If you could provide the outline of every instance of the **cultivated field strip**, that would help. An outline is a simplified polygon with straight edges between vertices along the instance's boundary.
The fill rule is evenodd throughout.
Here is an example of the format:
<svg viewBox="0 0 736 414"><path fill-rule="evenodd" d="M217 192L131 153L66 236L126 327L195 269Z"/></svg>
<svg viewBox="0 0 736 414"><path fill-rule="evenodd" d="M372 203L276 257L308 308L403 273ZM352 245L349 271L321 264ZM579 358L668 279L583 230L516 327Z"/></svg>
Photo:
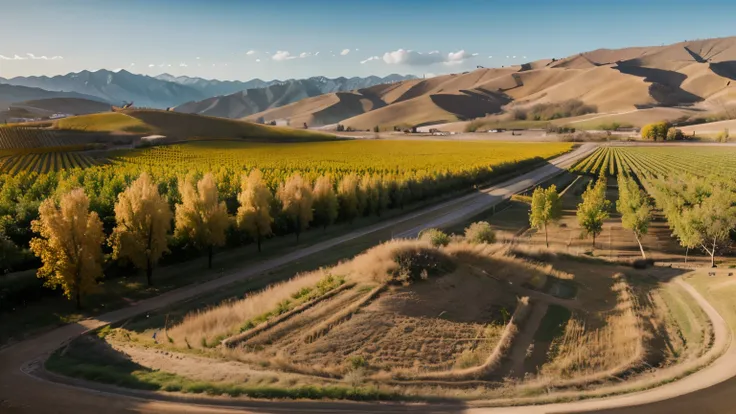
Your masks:
<svg viewBox="0 0 736 414"><path fill-rule="evenodd" d="M642 181L657 178L665 178L670 175L683 173L701 177L716 176L732 180L736 177L736 148L730 147L704 146L663 146L659 147L653 146L610 146L601 147L588 157L577 164L571 171L598 175L602 173L610 176L614 176L622 172L636 175Z"/></svg>
<svg viewBox="0 0 736 414"><path fill-rule="evenodd" d="M0 172L7 173L13 175L25 172L47 173L66 169L81 168L88 168L97 164L94 159L85 154L77 152L45 152L43 153L31 153L11 155L3 158L0 167Z"/></svg>

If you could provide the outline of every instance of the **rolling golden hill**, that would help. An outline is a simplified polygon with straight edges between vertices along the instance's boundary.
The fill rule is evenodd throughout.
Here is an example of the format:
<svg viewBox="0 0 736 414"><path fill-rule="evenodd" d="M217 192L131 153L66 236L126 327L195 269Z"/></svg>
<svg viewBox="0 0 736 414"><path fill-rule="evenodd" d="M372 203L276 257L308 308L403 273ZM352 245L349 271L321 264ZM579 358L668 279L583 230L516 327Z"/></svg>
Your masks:
<svg viewBox="0 0 736 414"><path fill-rule="evenodd" d="M305 122L311 127L327 126L339 123L357 129L420 126L466 120L542 103L555 103L574 99L596 107L599 114L628 114L642 111L642 117L657 115L658 111L644 110L654 108L673 108L667 114L719 113L736 104L736 54L736 37L690 41L664 46L600 49L560 59L546 59L506 68L482 68L469 72L439 76L428 79L415 79L352 91L322 95L254 114L245 118L249 120L278 121L300 126Z"/></svg>

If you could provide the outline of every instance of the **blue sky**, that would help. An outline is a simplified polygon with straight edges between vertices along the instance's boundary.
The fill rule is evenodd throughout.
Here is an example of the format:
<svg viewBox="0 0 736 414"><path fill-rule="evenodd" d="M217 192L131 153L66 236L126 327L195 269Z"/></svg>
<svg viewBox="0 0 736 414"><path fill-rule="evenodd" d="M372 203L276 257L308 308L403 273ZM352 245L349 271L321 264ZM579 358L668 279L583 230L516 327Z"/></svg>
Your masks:
<svg viewBox="0 0 736 414"><path fill-rule="evenodd" d="M278 0L258 1L252 0L0 0L3 22L0 27L0 77L61 74L73 71L122 68L132 72L153 75L164 73L223 79L284 79L322 75L331 77L398 74L439 74L463 71L479 65L493 67L552 57L561 57L593 49L667 44L685 40L736 35L732 20L736 12L736 1L626 0L502 0Z"/></svg>

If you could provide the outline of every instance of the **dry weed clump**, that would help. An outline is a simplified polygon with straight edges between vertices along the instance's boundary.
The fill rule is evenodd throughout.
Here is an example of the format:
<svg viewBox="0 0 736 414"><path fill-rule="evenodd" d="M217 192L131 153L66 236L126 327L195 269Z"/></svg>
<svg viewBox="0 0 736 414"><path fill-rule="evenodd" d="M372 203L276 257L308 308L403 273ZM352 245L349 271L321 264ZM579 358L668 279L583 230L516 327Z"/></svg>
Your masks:
<svg viewBox="0 0 736 414"><path fill-rule="evenodd" d="M613 375L627 370L643 359L645 353L644 340L647 336L638 315L638 306L635 296L621 274L617 274L612 289L617 294L617 305L605 319L605 325L597 329L589 330L584 320L576 315L569 321L562 336L554 341L550 349L551 361L542 367L541 377L553 382L598 374L603 375Z"/></svg>
<svg viewBox="0 0 736 414"><path fill-rule="evenodd" d="M375 247L358 256L350 262L336 267L341 270L344 265L348 274L354 275L362 280L370 280L380 283L394 283L409 284L413 281L425 279L431 276L438 276L454 270L454 264L450 257L441 249L433 248L427 241L409 240L394 240Z"/></svg>

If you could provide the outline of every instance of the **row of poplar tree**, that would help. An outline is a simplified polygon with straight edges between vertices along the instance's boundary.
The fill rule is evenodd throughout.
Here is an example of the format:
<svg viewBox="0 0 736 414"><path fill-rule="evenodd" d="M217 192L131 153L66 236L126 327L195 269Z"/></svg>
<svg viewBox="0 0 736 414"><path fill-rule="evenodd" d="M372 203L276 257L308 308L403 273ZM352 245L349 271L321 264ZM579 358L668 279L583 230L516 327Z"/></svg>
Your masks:
<svg viewBox="0 0 736 414"><path fill-rule="evenodd" d="M91 290L103 273L103 245L106 241L112 249L112 258L128 260L139 269L145 270L148 283L152 284L153 270L163 254L167 252L172 228L174 238L187 241L197 248L208 252L208 266L212 267L213 247L225 245L227 229L233 226L249 234L256 241L260 252L262 240L272 234L274 196L282 210L278 212L291 222L298 241L300 233L313 223L325 227L335 222L340 212L348 222L365 212L380 213L389 203L388 191L381 185L379 178L370 178L363 183L356 174L347 175L335 186L328 176L318 177L313 186L297 172L281 184L274 195L264 181L261 171L254 170L242 178L238 199L239 205L235 217L229 216L225 203L219 199L216 181L213 174L207 173L198 181L186 177L179 181L180 202L172 210L166 197L161 195L155 182L144 172L119 195L114 207L115 225L110 236L106 237L101 220L96 212L90 210L90 201L83 189L78 188L61 195L58 202L50 197L39 206L39 219L32 221L32 230L39 235L30 241L30 249L43 263L36 274L45 280L44 285L52 288L61 287L68 298L76 300L77 306L81 306L82 295Z"/></svg>
<svg viewBox="0 0 736 414"><path fill-rule="evenodd" d="M632 231L638 243L642 255L645 260L646 256L640 239L647 233L652 217L652 211L648 196L631 176L620 174L617 179L619 196L615 206L621 217L623 227ZM607 181L605 176L601 174L595 182L591 182L582 195L582 201L577 205L576 216L583 235L592 236L594 248L596 237L602 232L605 221L610 217L611 203L606 197ZM545 231L545 241L548 248L547 233L548 226L558 221L562 216L562 209L561 198L554 184L546 189L539 187L534 191L531 201L530 222L531 227Z"/></svg>

